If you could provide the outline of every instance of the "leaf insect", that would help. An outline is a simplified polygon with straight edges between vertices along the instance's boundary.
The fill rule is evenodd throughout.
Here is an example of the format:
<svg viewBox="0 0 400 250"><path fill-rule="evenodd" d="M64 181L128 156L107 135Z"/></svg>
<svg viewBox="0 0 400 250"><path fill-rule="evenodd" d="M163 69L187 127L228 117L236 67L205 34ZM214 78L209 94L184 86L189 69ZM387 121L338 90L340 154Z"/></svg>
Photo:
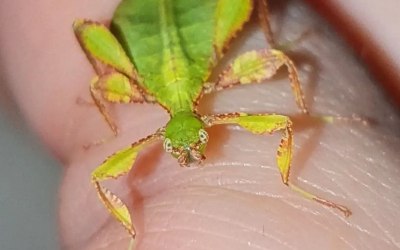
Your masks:
<svg viewBox="0 0 400 250"><path fill-rule="evenodd" d="M205 160L204 152L208 141L207 128L217 125L236 124L254 134L281 132L282 136L276 155L277 164L283 183L304 197L343 212L346 217L352 213L348 208L317 196L300 188L292 183L289 178L293 152L293 138L292 121L288 116L276 114L265 114L231 113L207 115L200 114L197 108L200 100L203 95L240 85L258 83L270 78L276 74L277 70L284 66L288 69L289 78L297 105L302 113L308 113L295 64L282 52L275 49L265 49L247 52L238 56L219 76L215 82L209 82L210 73L223 56L229 43L248 21L253 11L257 10L261 25L268 41L273 44L268 17L267 2L262 0L122 0L115 12L109 28L98 22L82 19L76 20L72 26L80 44L97 74L90 86L91 97L114 134L118 134L117 127L106 110L105 101L113 103L140 103L145 102L158 104L169 113L170 119L166 125L150 135L109 156L105 161L92 172L91 178L100 199L113 217L122 224L134 239L136 233L133 221L126 205L114 194L103 186L101 182L127 174L131 170L140 151L152 143L162 140L165 151L175 157L182 167L187 167Z"/></svg>

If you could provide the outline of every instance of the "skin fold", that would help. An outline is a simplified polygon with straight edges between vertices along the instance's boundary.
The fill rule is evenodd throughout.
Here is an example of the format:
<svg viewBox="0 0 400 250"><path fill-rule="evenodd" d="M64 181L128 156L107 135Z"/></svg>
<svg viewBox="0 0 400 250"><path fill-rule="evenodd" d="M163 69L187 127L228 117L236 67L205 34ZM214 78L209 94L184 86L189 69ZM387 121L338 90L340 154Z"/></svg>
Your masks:
<svg viewBox="0 0 400 250"><path fill-rule="evenodd" d="M297 64L308 104L312 113L350 116L354 114L369 118L372 122L368 127L358 123L317 124L299 113L288 83L287 74L284 70L268 83L239 87L206 96L201 102L200 109L202 113L245 112L266 112L288 114L294 119L295 150L291 175L295 183L307 190L351 208L354 215L345 219L342 214L301 197L282 185L275 161L276 150L281 134L257 136L236 127L216 127L209 130L210 141L206 153L207 158L203 166L183 170L171 156L163 152L161 143L148 147L139 157L133 170L129 175L105 184L122 198L130 207L138 234L137 249L221 249L400 249L400 227L397 222L400 215L400 192L397 188L400 181L400 159L398 151L400 145L399 114L387 101L387 97L347 47L325 24L299 1L282 1L272 6L272 25L278 44L285 44L302 36L302 40L290 43L287 53ZM59 1L55 4L47 0L41 0L30 6L20 1L7 1L7 12L0 8L1 23L0 48L2 70L5 74L9 89L27 121L65 166L65 172L60 192L59 217L62 249L127 249L130 238L121 226L111 218L97 198L90 181L90 172L111 153L146 136L165 124L168 119L167 113L157 105L144 104L118 105L111 108L112 114L121 131L119 137L85 151L82 146L113 135L94 106L77 103L77 98L89 100L89 82L94 73L75 39L71 26L74 19L80 17L101 21L109 20L118 1ZM264 38L255 23L250 23L230 47L230 51L215 72L219 72L232 58L245 51L266 47Z"/></svg>

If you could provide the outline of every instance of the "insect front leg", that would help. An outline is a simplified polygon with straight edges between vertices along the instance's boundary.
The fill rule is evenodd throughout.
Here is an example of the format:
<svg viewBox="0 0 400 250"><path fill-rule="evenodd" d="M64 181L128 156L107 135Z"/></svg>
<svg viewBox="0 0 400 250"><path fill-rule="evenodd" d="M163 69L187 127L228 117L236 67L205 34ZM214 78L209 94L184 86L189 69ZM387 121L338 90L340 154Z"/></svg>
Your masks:
<svg viewBox="0 0 400 250"><path fill-rule="evenodd" d="M133 84L130 79L123 74L116 72L106 73L99 77L95 77L92 81L90 87L90 92L93 100L95 104L112 130L115 136L118 134L118 128L114 122L111 118L107 111L103 100L113 103L129 103L133 102L137 103L141 103L146 101L146 99L142 93L141 89L137 85Z"/></svg>
<svg viewBox="0 0 400 250"><path fill-rule="evenodd" d="M306 191L295 185L289 180L290 167L291 167L293 151L293 139L292 122L288 116L273 114L255 114L257 115L242 113L233 113L229 114L225 114L206 116L202 119L210 126L221 124L235 124L239 125L252 133L257 134L273 133L277 131L282 131L282 137L276 155L277 165L281 175L282 182L290 188L304 197L324 205L330 207L340 210L346 217L351 215L351 211L346 207L335 203L326 199L317 196L307 191Z"/></svg>
<svg viewBox="0 0 400 250"><path fill-rule="evenodd" d="M106 188L101 185L100 182L110 179L115 179L128 173L132 167L140 150L141 150L148 144L162 137L161 131L156 133L145 138L117 152L109 157L97 168L92 173L92 181L96 189L98 196L113 217L120 222L133 238L135 237L136 233L128 208L122 201L122 200Z"/></svg>
<svg viewBox="0 0 400 250"><path fill-rule="evenodd" d="M302 112L306 114L309 113L305 103L304 96L299 80L297 69L292 61L281 51L272 49L265 49L263 50L247 52L237 57L230 66L222 72L218 78L217 82L205 86L205 93L207 93L220 90L238 85L242 85L262 82L273 77L281 66L286 66L288 69L291 86L297 105Z"/></svg>
<svg viewBox="0 0 400 250"><path fill-rule="evenodd" d="M116 136L118 134L118 130L107 111L103 100L115 103L144 102L148 100L147 95L143 89L137 84L139 78L133 65L121 46L118 41L105 25L92 21L79 19L74 22L73 26L75 34L82 48L86 54L94 69L97 75L93 80L90 87L91 95L95 104L111 129Z"/></svg>

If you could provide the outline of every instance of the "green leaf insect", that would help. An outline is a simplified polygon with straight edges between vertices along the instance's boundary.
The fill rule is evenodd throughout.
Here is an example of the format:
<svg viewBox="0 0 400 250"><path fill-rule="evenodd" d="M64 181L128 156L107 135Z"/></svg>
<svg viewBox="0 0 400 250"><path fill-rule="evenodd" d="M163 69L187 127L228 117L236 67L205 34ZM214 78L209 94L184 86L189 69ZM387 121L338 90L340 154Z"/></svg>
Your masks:
<svg viewBox="0 0 400 250"><path fill-rule="evenodd" d="M293 139L292 122L288 116L276 114L257 114L237 113L202 115L197 110L198 103L203 95L244 84L258 83L270 78L282 67L286 66L296 102L301 112L308 114L295 66L283 52L273 49L266 49L248 52L238 56L219 76L215 82L210 82L209 77L212 70L222 57L229 43L243 27L250 17L253 10L257 10L261 26L269 42L273 42L270 33L266 0L122 0L115 12L109 28L98 22L79 19L74 22L73 27L80 44L94 68L96 75L90 86L91 95L96 105L116 136L119 130L107 112L104 102L121 103L135 103L139 102L157 103L169 113L170 119L168 123L153 134L134 143L108 157L92 174L92 181L100 198L113 217L123 225L134 239L136 234L133 221L126 205L115 195L101 185L102 181L127 174L133 166L140 151L151 143L162 140L165 151L175 157L181 166L186 167L205 160L204 152L208 141L207 128L215 125L236 124L254 134L281 132L282 136L276 153L277 164L283 183L306 198L339 210L347 217L351 214L350 210L343 206L316 196L294 185L289 179L289 174L293 152Z"/></svg>

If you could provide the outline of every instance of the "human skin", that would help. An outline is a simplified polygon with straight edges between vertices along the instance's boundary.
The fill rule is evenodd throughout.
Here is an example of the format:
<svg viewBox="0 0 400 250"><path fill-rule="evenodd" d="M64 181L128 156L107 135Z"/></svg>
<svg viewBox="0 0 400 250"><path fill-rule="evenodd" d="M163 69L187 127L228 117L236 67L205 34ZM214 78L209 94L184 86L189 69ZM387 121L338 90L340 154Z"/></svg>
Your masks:
<svg viewBox="0 0 400 250"><path fill-rule="evenodd" d="M174 158L162 152L160 143L145 149L129 176L105 183L130 206L138 234L138 249L242 249L398 249L400 245L400 229L397 221L400 216L400 192L396 189L400 181L398 149L400 145L398 112L387 102L387 98L373 82L368 74L342 42L300 3L281 1L281 5L274 5L273 25L278 43L293 40L307 31L305 38L291 46L289 53L298 66L311 113L349 116L356 113L376 122L368 126L356 123L316 124L299 114L284 71L268 83L241 87L213 94L204 98L201 103L201 113L244 112L272 112L290 114L295 122L295 150L291 178L300 186L318 195L348 206L354 214L346 219L338 212L303 198L282 185L275 161L275 156L280 134L261 136L252 135L234 126L209 129L210 139L203 168L181 169ZM111 132L95 107L75 104L78 97L89 100L88 85L94 73L73 35L71 25L74 18L81 17L102 21L109 20L118 1L59 1L55 4L48 0L36 1L34 5L8 0L0 10L1 22L1 54L10 89L27 121L51 150L65 164L65 175L60 191L60 233L64 249L127 249L130 238L122 227L110 217L98 199L90 182L90 172L110 154L120 148L150 134L167 122L168 116L160 106L134 104L114 106L111 111L121 131L119 137L99 146L84 151L83 145L110 136ZM239 39L232 44L228 59L250 49L265 47L263 36L250 25Z"/></svg>
<svg viewBox="0 0 400 250"><path fill-rule="evenodd" d="M390 94L390 100L400 107L400 70L400 51L394 48L398 48L397 42L400 38L400 29L396 29L394 25L390 25L398 22L398 0L373 1L353 0L354 1L338 0L327 0L323 1L315 0L305 0L334 25L337 30L342 34L356 52L361 59L368 64L368 69L373 73L375 77Z"/></svg>

